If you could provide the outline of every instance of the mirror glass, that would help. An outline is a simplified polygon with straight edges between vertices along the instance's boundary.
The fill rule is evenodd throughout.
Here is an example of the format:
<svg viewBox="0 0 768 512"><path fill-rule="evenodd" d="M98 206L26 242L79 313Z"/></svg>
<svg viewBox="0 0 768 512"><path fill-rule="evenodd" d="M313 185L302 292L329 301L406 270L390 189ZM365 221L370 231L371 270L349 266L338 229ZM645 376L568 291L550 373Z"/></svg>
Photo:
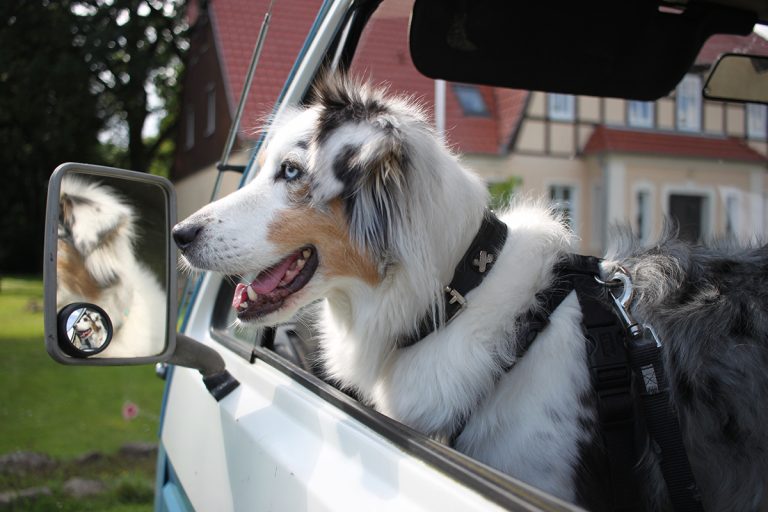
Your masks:
<svg viewBox="0 0 768 512"><path fill-rule="evenodd" d="M169 219L165 189L155 183L84 171L66 172L60 180L56 250L56 303L59 347L69 356L81 358L131 358L157 356L166 350L168 341L169 287L168 265L169 257Z"/></svg>
<svg viewBox="0 0 768 512"><path fill-rule="evenodd" d="M737 54L725 54L715 63L704 87L704 96L711 99L756 103L768 103L768 57Z"/></svg>

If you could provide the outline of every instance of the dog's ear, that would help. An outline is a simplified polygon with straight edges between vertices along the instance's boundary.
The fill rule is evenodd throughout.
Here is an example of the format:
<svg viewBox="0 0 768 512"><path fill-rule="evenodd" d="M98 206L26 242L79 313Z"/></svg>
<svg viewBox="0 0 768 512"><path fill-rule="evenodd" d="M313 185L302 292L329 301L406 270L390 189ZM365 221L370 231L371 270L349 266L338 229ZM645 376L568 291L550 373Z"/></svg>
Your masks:
<svg viewBox="0 0 768 512"><path fill-rule="evenodd" d="M106 287L114 283L120 272L121 252L132 250L131 243L133 232L132 209L118 198L111 190L106 187L83 183L78 180L69 180L62 183L62 192L60 202L59 236L69 241L82 257L88 272L100 286Z"/></svg>
<svg viewBox="0 0 768 512"><path fill-rule="evenodd" d="M392 234L398 232L397 226L403 219L403 192L406 185L406 163L407 145L398 117L385 98L383 92L341 76L323 78L315 89L314 100L319 109L315 142L321 147L335 131L345 125L354 126L358 136L355 141L341 146L333 159L333 170L336 177L344 186L341 196L349 219L353 239L378 259L385 259L397 249L393 246Z"/></svg>

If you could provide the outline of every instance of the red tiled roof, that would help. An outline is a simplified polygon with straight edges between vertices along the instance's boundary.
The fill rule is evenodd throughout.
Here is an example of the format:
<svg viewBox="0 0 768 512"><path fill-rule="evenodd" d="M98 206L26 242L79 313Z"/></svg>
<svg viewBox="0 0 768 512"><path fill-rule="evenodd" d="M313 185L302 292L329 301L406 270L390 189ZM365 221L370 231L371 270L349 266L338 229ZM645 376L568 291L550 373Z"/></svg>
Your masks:
<svg viewBox="0 0 768 512"><path fill-rule="evenodd" d="M409 0L392 0L384 3L374 15L364 32L353 63L352 70L377 82L388 82L392 90L414 94L431 113L434 107L434 81L421 75L412 64L407 42ZM255 138L254 131L271 111L321 4L321 0L283 0L275 2L270 29L243 117L241 135L249 140ZM446 135L448 142L458 150L467 153L497 153L506 151L524 113L529 92L479 86L491 116L465 116L449 83L446 89ZM269 0L210 0L209 7L231 109L233 113L241 92L250 59ZM746 37L718 35L711 38L700 53L696 63L709 63L724 51L748 51L768 55L768 42L755 34Z"/></svg>
<svg viewBox="0 0 768 512"><path fill-rule="evenodd" d="M265 116L270 114L321 5L321 0L281 0L274 3L269 31L254 78L241 123L241 134L247 138L254 138L254 130L260 127ZM236 109L252 54L269 0L211 0L209 6L215 36L217 43L232 113Z"/></svg>
<svg viewBox="0 0 768 512"><path fill-rule="evenodd" d="M583 150L583 154L619 153L648 154L723 160L766 163L768 159L748 146L744 140L732 137L721 137L698 135L686 135L666 132L646 131L638 131L608 127L601 125L596 127Z"/></svg>
<svg viewBox="0 0 768 512"><path fill-rule="evenodd" d="M768 42L759 35L754 32L747 36L742 36L719 34L710 37L702 48L697 57L695 63L697 65L708 65L714 63L721 54L726 53L748 53L768 56Z"/></svg>
<svg viewBox="0 0 768 512"><path fill-rule="evenodd" d="M321 0L283 0L275 3L270 29L244 113L241 134L247 138L254 138L253 130L259 127L264 116L270 113L320 6ZM393 8L388 11L384 9L372 18L364 32L353 63L352 72L366 77L377 83L387 82L393 91L413 94L431 114L434 107L434 81L421 75L412 64L407 43L408 18L407 9ZM233 112L240 95L261 22L269 0L211 0L210 10L221 57L231 105ZM496 98L492 87L479 87L491 115L486 117L465 116L449 84L446 90L446 136L450 144L460 151L467 153L498 153L500 149L500 134L512 132L511 124L515 124L521 113L514 111L511 118L505 113L505 129L500 133L496 118Z"/></svg>

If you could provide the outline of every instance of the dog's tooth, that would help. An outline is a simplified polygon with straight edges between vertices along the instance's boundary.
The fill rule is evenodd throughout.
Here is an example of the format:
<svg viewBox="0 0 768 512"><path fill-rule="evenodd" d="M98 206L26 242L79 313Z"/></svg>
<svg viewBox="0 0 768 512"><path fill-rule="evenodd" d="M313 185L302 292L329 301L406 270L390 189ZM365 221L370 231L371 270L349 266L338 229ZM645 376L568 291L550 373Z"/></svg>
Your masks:
<svg viewBox="0 0 768 512"><path fill-rule="evenodd" d="M306 260L302 259L298 259L296 263L296 268L299 270L301 270L304 266L306 264Z"/></svg>
<svg viewBox="0 0 768 512"><path fill-rule="evenodd" d="M249 285L246 289L249 300L254 302L258 299L258 295L253 288Z"/></svg>
<svg viewBox="0 0 768 512"><path fill-rule="evenodd" d="M244 301L239 304L238 308L242 310L246 309L249 305L248 301Z"/></svg>
<svg viewBox="0 0 768 512"><path fill-rule="evenodd" d="M305 249L302 253L302 255L305 260L309 258L311 254L311 250L309 249Z"/></svg>

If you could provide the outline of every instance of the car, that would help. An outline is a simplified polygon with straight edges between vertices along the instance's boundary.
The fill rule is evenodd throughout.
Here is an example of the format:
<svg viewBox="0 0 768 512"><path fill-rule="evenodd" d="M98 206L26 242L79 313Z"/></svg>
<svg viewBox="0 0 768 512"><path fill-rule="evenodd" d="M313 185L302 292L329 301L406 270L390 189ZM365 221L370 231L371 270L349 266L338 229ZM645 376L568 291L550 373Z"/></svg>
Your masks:
<svg viewBox="0 0 768 512"><path fill-rule="evenodd" d="M326 381L312 363L315 347L310 313L273 329L237 330L230 305L235 286L227 277L208 272L188 279L176 323L176 258L169 230L175 222L176 198L172 185L160 178L84 164L64 164L51 177L46 234L45 303L46 344L51 357L66 365L158 364L158 372L166 382L162 410L155 507L156 511L295 510L573 510L578 508L494 470L371 409ZM708 37L718 33L749 34L755 24L768 24L768 5L762 0L731 0L668 2L637 0L586 3L561 0L538 2L416 0L413 4L394 1L325 0L321 6L281 94L272 119L304 101L318 75L352 67L367 25L381 9L405 9L410 12L409 48L416 70L429 77L458 83L647 101L665 96L683 79ZM72 205L73 192L64 198L62 184L73 176L97 179L109 189L98 194L118 192L129 205L135 201L135 222L148 225L139 246L157 248L148 262L137 252L138 264L163 269L155 274L166 295L162 308L155 309L165 329L162 348L121 350L118 357L103 357L124 341L118 333L132 313L98 301L115 281L103 280L98 293L70 295L61 303L62 280L72 268L62 264L63 244L75 238L71 230L62 234L61 212ZM724 59L705 87L705 96L766 103L765 58L737 55ZM112 320L114 335L99 346L101 356L73 349L72 323L90 310ZM242 186L259 172L258 154L270 137L268 127L243 172ZM747 91L728 91L723 84L763 81ZM754 71L754 77L735 79L737 70ZM268 17L260 34L279 38L268 30ZM227 168L227 154L220 163Z"/></svg>

